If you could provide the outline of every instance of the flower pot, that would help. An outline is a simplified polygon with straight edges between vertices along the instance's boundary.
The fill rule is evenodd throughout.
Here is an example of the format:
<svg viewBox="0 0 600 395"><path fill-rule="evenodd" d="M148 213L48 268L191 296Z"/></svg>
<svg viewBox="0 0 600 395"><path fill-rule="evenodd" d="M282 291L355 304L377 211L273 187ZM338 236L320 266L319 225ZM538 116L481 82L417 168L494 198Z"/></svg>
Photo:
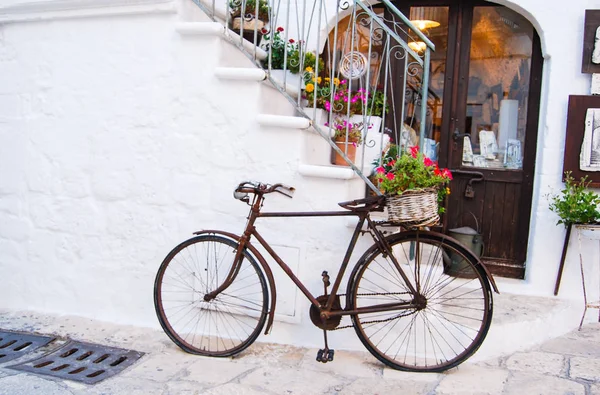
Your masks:
<svg viewBox="0 0 600 395"><path fill-rule="evenodd" d="M236 17L232 19L231 30L241 35L242 24L244 29L243 34L243 38L250 42L254 43L254 33L256 29L257 35L257 41L254 45L258 46L262 38L262 34L261 31L265 25L265 22L254 18L249 19L240 17Z"/></svg>
<svg viewBox="0 0 600 395"><path fill-rule="evenodd" d="M273 69L269 71L272 78L273 78L279 87L288 89L287 88L291 89L293 92L297 92L302 89L304 84L299 74L295 74L288 70L277 69ZM286 87L284 87L284 82L285 80Z"/></svg>
<svg viewBox="0 0 600 395"><path fill-rule="evenodd" d="M354 142L336 141L335 143L346 155L353 163L355 161L356 153L356 148L357 144ZM340 154L336 150L332 150L334 155L332 163L339 166L348 166L348 164Z"/></svg>
<svg viewBox="0 0 600 395"><path fill-rule="evenodd" d="M434 187L423 189L407 190L398 195L391 195L386 197L386 206L388 213L388 221L410 227L433 226L439 222L437 191Z"/></svg>

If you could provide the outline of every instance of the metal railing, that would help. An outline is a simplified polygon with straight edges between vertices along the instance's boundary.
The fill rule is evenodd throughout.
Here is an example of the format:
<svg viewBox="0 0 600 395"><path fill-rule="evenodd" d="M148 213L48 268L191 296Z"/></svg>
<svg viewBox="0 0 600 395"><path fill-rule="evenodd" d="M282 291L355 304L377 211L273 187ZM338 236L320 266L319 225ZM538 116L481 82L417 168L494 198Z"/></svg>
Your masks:
<svg viewBox="0 0 600 395"><path fill-rule="evenodd" d="M361 1L291 0L192 0L214 20L223 22L229 29L227 37L257 65L265 70L270 81L297 109L299 114L311 120L313 128L328 142L339 158L337 163L350 166L376 194L381 193L368 177L376 164L381 161L382 152L391 141L403 151L425 140L427 120L437 103L429 90L430 58L434 44L417 28L388 0L373 5Z"/></svg>

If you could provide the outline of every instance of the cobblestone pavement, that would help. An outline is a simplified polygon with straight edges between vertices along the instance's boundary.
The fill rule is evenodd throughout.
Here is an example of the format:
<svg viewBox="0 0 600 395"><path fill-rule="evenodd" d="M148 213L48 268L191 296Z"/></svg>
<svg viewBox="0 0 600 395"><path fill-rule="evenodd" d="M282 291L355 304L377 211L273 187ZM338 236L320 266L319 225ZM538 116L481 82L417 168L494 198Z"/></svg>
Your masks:
<svg viewBox="0 0 600 395"><path fill-rule="evenodd" d="M527 350L516 352L504 357L476 362L466 362L456 368L441 374L407 373L386 368L366 352L336 351L334 363L322 364L315 362L316 350L263 343L256 343L236 358L220 359L193 356L180 351L163 332L151 329L114 325L77 317L65 316L47 316L30 313L9 313L0 310L0 329L50 334L112 346L135 349L146 353L142 359L118 375L94 385L89 385L6 369L15 361L0 364L0 395L39 394L49 395L62 394L84 395L91 394L163 395L174 394L247 395L284 394L488 394L600 394L600 323L586 324L581 331L574 331Z"/></svg>

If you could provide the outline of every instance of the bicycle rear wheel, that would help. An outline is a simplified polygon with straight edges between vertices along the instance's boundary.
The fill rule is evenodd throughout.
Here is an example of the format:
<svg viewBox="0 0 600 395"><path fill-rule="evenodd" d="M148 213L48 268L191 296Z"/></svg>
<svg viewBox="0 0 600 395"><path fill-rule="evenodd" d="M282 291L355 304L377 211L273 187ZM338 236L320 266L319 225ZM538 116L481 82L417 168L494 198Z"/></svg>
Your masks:
<svg viewBox="0 0 600 395"><path fill-rule="evenodd" d="M162 263L157 273L154 288L154 299L156 312L162 328L173 341L186 352L200 355L225 357L238 353L250 345L258 336L265 322L268 310L268 290L264 276L255 260L248 252L244 251L241 267L231 285L209 301L204 301L204 296L221 285L231 270L238 246L238 242L216 235L202 235L190 239L180 244L170 252Z"/></svg>
<svg viewBox="0 0 600 395"><path fill-rule="evenodd" d="M384 364L399 370L427 372L440 372L456 366L471 356L481 345L489 329L493 309L490 285L484 270L473 255L453 239L439 233L412 231L393 235L388 238L393 254L406 278L417 292L415 296L388 254L382 252L376 244L363 255L352 272L347 291L347 308L352 309L401 302L411 302L412 308L357 314L351 316L356 333L367 349Z"/></svg>

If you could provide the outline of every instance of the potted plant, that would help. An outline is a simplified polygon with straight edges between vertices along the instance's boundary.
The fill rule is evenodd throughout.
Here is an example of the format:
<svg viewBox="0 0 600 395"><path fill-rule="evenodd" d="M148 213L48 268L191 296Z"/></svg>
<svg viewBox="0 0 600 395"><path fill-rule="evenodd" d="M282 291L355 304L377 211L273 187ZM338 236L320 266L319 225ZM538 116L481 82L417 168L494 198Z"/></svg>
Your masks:
<svg viewBox="0 0 600 395"><path fill-rule="evenodd" d="M351 123L344 119L336 118L331 127L333 132L333 136L332 138L340 150L345 153L349 160L353 162L355 161L357 147L362 141L362 135L363 125L359 123ZM334 150L332 164L343 166L349 166L345 160L338 152Z"/></svg>
<svg viewBox="0 0 600 395"><path fill-rule="evenodd" d="M243 27L243 37L247 40L253 42L254 40L254 33L257 32L257 40L256 45L259 45L263 33L262 30L269 21L269 17L271 9L267 0L230 0L229 4L231 15L231 29L237 33L240 33Z"/></svg>
<svg viewBox="0 0 600 395"><path fill-rule="evenodd" d="M338 78L334 78L333 81L328 77L324 77L316 76L312 65L305 68L304 78L305 84L303 99L306 99L306 107L304 107L304 111L308 114L312 114L313 121L318 125L322 125L326 124L329 118L329 110L324 109L326 100L330 98L332 90L341 83Z"/></svg>
<svg viewBox="0 0 600 395"><path fill-rule="evenodd" d="M581 178L579 182L575 181L570 172L565 172L565 187L560 192L560 194L549 195L550 204L549 208L559 216L558 224L563 224L567 226L575 224L597 224L600 220L600 212L598 208L600 204L600 196L592 191L586 190L590 183L587 180L587 176Z"/></svg>
<svg viewBox="0 0 600 395"><path fill-rule="evenodd" d="M409 224L413 226L431 226L439 222L439 214L444 212L444 208L438 204L451 192L447 185L452 179L452 173L447 169L439 168L438 164L419 152L419 148L415 146L410 149L410 153L401 153L400 156L384 155L379 167L375 169L377 182L380 189L387 197L386 202L389 221L394 223Z"/></svg>

